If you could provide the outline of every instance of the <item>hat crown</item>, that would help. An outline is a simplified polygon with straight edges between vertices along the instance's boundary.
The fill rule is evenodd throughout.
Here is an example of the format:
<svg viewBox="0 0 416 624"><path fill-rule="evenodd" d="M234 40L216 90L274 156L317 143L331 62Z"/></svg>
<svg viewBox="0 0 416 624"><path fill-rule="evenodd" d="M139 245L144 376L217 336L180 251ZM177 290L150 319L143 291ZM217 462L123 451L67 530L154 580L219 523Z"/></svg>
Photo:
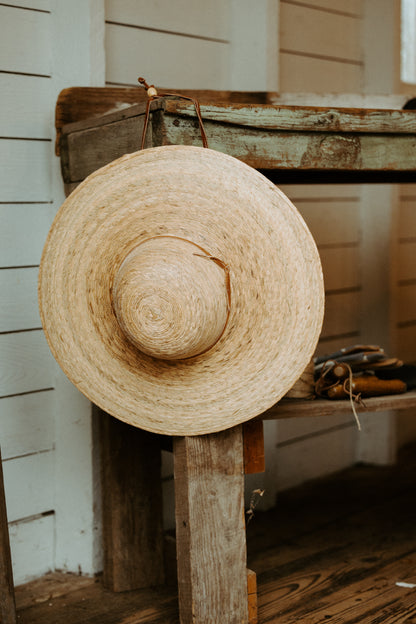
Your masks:
<svg viewBox="0 0 416 624"><path fill-rule="evenodd" d="M120 327L129 341L145 354L165 360L179 360L197 356L212 348L223 334L229 316L229 297L228 274L224 264L190 241L173 236L156 236L141 243L128 253L116 274L112 291L113 307Z"/></svg>

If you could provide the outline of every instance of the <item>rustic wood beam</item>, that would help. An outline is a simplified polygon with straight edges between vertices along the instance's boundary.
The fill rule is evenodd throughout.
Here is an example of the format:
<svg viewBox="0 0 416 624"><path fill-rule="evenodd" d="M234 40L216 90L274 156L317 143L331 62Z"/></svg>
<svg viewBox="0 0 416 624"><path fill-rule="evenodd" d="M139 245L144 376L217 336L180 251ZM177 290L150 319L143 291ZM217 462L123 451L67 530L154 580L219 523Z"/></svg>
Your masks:
<svg viewBox="0 0 416 624"><path fill-rule="evenodd" d="M101 452L104 564L103 580L105 587L117 592L159 585L164 581L162 508L162 498L160 468L161 462L159 436L128 425L99 410L101 437L100 448Z"/></svg>
<svg viewBox="0 0 416 624"><path fill-rule="evenodd" d="M181 624L217 624L222 621L231 624L248 624L248 601L244 512L244 476L242 426L222 432L203 436L174 438L174 466L179 603Z"/></svg>
<svg viewBox="0 0 416 624"><path fill-rule="evenodd" d="M5 497L3 479L3 475L1 453L0 449L0 622L3 624L16 624L17 620L16 613L13 576L9 538Z"/></svg>

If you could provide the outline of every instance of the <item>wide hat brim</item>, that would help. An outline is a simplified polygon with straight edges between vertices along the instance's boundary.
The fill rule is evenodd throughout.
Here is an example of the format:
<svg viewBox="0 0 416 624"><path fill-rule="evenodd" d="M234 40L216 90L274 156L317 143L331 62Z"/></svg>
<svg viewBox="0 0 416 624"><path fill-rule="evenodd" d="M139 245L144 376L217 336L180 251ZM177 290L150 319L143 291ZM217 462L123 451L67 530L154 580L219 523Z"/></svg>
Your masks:
<svg viewBox="0 0 416 624"><path fill-rule="evenodd" d="M116 418L149 431L173 435L196 435L224 430L259 415L280 400L300 376L313 355L322 325L324 302L322 270L315 243L300 214L284 194L261 174L233 157L209 149L181 146L169 146L149 149L124 156L92 174L69 196L58 212L48 236L41 262L39 281L39 298L42 322L52 353L69 379L93 402ZM147 355L129 341L121 328L114 310L112 290L115 277L127 255L144 241L165 236L191 241L225 264L229 273L230 309L225 331L210 349L194 357L171 361Z"/></svg>

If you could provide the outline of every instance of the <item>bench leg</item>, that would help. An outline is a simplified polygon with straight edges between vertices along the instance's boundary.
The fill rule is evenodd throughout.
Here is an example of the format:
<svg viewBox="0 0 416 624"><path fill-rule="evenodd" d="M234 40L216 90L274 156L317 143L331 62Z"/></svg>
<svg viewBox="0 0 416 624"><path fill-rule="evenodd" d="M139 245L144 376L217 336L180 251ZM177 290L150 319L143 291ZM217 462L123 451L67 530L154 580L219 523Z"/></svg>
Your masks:
<svg viewBox="0 0 416 624"><path fill-rule="evenodd" d="M103 518L104 568L103 581L105 588L118 592L159 585L164 581L162 506L160 467L161 460L159 436L130 426L97 409L100 420Z"/></svg>
<svg viewBox="0 0 416 624"><path fill-rule="evenodd" d="M248 620L248 607L244 505L244 475L242 426L222 432L201 436L174 438L174 449L175 497L178 574L180 624L246 624Z"/></svg>
<svg viewBox="0 0 416 624"><path fill-rule="evenodd" d="M3 624L16 624L17 619L16 614L14 590L12 567L10 549L5 497L4 492L1 452L0 453L0 622Z"/></svg>

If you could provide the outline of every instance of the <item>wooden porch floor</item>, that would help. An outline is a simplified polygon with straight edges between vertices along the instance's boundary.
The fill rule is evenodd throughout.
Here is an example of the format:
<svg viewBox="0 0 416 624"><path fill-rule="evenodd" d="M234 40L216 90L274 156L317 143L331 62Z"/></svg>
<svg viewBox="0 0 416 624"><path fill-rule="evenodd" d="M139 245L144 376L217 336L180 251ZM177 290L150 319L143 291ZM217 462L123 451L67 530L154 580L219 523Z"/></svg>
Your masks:
<svg viewBox="0 0 416 624"><path fill-rule="evenodd" d="M257 512L248 527L248 566L257 572L259 596L259 623L294 624L320 624L329 621L333 624L416 624L416 588L396 585L401 582L416 585L416 443L401 450L398 464L393 467L358 466L280 495L277 508L265 513ZM17 588L18 624L145 624L178 624L178 615L175 588L167 587L117 594L103 590L99 581L70 575L51 574L43 579Z"/></svg>

